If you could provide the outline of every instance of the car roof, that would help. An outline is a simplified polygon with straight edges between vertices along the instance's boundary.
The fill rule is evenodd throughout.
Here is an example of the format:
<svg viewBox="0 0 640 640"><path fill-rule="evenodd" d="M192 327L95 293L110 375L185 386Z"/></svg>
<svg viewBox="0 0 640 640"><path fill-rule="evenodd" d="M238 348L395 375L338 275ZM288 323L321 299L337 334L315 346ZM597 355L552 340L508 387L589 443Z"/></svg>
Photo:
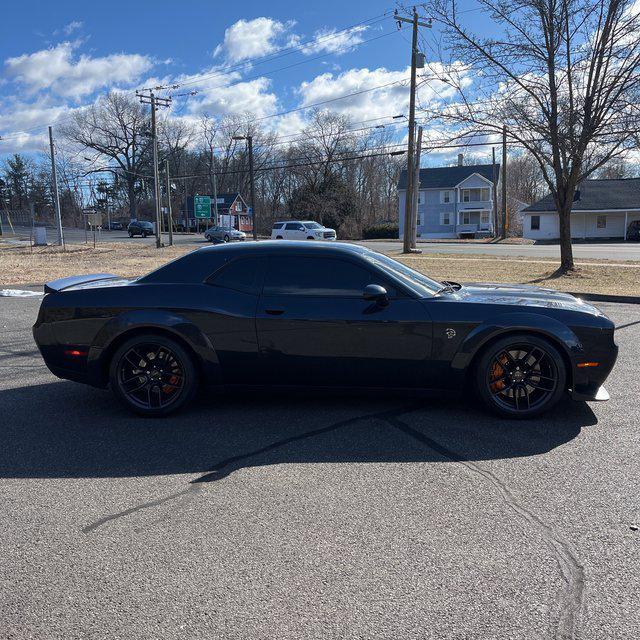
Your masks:
<svg viewBox="0 0 640 640"><path fill-rule="evenodd" d="M320 254L361 254L371 252L368 248L360 245L340 242L324 243L318 243L306 241L264 240L265 241L239 243L209 246L198 249L197 252L223 252L235 255L283 254L292 253L303 251L308 252L316 252Z"/></svg>

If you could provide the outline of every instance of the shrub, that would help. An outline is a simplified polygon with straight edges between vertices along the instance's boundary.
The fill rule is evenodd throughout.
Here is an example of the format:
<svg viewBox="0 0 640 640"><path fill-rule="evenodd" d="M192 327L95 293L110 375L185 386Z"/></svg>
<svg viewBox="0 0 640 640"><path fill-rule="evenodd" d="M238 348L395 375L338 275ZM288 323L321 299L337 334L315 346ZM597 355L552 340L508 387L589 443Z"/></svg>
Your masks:
<svg viewBox="0 0 640 640"><path fill-rule="evenodd" d="M398 225L392 224L377 224L364 228L362 234L362 239L397 239L399 236L399 229Z"/></svg>

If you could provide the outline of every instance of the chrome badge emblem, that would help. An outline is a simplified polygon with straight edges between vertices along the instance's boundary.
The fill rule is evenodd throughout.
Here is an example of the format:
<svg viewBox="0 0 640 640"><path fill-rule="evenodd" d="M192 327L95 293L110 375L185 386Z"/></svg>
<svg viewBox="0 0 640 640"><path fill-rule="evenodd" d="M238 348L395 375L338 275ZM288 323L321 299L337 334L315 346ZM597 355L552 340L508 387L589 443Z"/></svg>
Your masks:
<svg viewBox="0 0 640 640"><path fill-rule="evenodd" d="M450 339L454 338L456 335L456 331L452 328L447 328L446 331L447 338Z"/></svg>

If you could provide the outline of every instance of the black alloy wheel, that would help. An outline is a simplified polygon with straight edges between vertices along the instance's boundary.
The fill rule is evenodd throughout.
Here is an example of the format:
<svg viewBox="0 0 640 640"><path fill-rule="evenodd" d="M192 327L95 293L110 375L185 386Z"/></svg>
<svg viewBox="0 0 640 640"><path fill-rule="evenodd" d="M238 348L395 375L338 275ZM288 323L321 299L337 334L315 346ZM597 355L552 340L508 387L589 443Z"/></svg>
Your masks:
<svg viewBox="0 0 640 640"><path fill-rule="evenodd" d="M500 340L485 351L480 359L476 373L476 388L485 405L500 415L518 418L532 417L551 409L563 395L566 385L566 369L563 359L555 347L547 341L536 336L518 335Z"/></svg>
<svg viewBox="0 0 640 640"><path fill-rule="evenodd" d="M225 243L229 242L229 236L226 234L225 234L223 239Z"/></svg>
<svg viewBox="0 0 640 640"><path fill-rule="evenodd" d="M122 403L132 411L145 416L163 416L176 411L192 399L197 389L196 370L191 357L180 344L164 336L150 334L135 337L124 343L116 352L111 362L110 373L111 388Z"/></svg>

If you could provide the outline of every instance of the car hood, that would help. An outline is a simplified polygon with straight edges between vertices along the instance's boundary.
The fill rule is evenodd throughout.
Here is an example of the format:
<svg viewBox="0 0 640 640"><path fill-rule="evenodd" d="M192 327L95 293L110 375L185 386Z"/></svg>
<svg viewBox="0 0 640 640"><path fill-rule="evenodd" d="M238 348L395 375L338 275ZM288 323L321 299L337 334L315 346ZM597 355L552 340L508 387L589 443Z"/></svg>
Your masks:
<svg viewBox="0 0 640 640"><path fill-rule="evenodd" d="M510 305L521 307L526 306L542 307L582 312L594 315L603 315L596 307L570 294L547 288L542 288L528 285L497 283L470 283L464 285L455 295L462 302Z"/></svg>

